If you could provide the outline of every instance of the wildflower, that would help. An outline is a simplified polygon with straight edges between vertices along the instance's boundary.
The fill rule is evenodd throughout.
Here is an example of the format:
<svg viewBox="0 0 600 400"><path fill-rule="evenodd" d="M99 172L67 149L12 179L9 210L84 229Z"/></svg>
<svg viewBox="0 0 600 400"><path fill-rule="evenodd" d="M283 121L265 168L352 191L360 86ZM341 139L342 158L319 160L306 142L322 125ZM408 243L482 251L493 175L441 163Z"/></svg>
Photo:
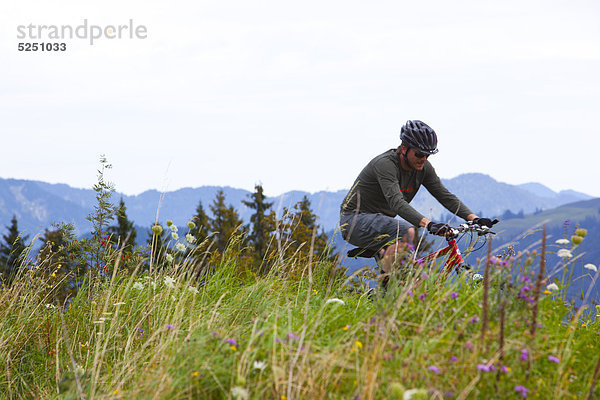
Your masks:
<svg viewBox="0 0 600 400"><path fill-rule="evenodd" d="M267 366L267 364L265 362L261 361L255 361L253 364L253 368L258 370L263 371Z"/></svg>
<svg viewBox="0 0 600 400"><path fill-rule="evenodd" d="M419 294L419 299L422 300L424 300L426 298L426 294L424 293L420 295Z"/></svg>
<svg viewBox="0 0 600 400"><path fill-rule="evenodd" d="M580 244L583 240L583 237L577 235L573 235L571 238L571 241L576 245Z"/></svg>
<svg viewBox="0 0 600 400"><path fill-rule="evenodd" d="M175 246L177 250L181 252L185 251L185 245L181 243L179 243Z"/></svg>
<svg viewBox="0 0 600 400"><path fill-rule="evenodd" d="M486 372L490 372L491 368L491 366L486 364L478 364L477 367L478 370Z"/></svg>
<svg viewBox="0 0 600 400"><path fill-rule="evenodd" d="M235 352L236 350L237 352L237 347L235 346L230 346L230 349Z"/></svg>
<svg viewBox="0 0 600 400"><path fill-rule="evenodd" d="M197 288L193 286L190 286L186 289L193 294L197 294L199 292Z"/></svg>
<svg viewBox="0 0 600 400"><path fill-rule="evenodd" d="M191 244L195 243L196 239L194 236L188 233L188 234L185 235L187 241Z"/></svg>
<svg viewBox="0 0 600 400"><path fill-rule="evenodd" d="M472 280L477 282L478 281L482 280L483 278L484 277L480 274L474 274L472 278Z"/></svg>
<svg viewBox="0 0 600 400"><path fill-rule="evenodd" d="M288 333L287 338L285 338L289 341L291 339L295 340L296 341L300 340L299 339L299 337L292 333Z"/></svg>
<svg viewBox="0 0 600 400"><path fill-rule="evenodd" d="M472 317L470 321L472 323L477 323L479 321L479 317L476 315Z"/></svg>
<svg viewBox="0 0 600 400"><path fill-rule="evenodd" d="M584 268L590 270L594 272L597 272L597 267L593 264L589 263L589 264L584 265Z"/></svg>
<svg viewBox="0 0 600 400"><path fill-rule="evenodd" d="M575 235L582 237L582 238L586 236L587 234L587 230L583 228L580 228L575 230Z"/></svg>
<svg viewBox="0 0 600 400"><path fill-rule="evenodd" d="M559 364L557 363L560 363L560 359L552 355L549 355L548 358L549 361Z"/></svg>
<svg viewBox="0 0 600 400"><path fill-rule="evenodd" d="M173 225L173 221L171 220L167 220L166 222L167 226L171 227Z"/></svg>
<svg viewBox="0 0 600 400"><path fill-rule="evenodd" d="M528 350L526 349L522 349L521 352L520 359L524 361L528 359Z"/></svg>
<svg viewBox="0 0 600 400"><path fill-rule="evenodd" d="M244 400L245 400L249 398L249 392L244 388L237 386L231 388L231 394L234 399L239 400L237 399Z"/></svg>
<svg viewBox="0 0 600 400"><path fill-rule="evenodd" d="M163 231L163 229L161 225L155 224L157 225L152 226L152 228L151 229L154 235L160 235Z"/></svg>
<svg viewBox="0 0 600 400"><path fill-rule="evenodd" d="M428 370L433 372L436 373L440 373L440 371L438 367L436 366L431 366L427 368L429 369Z"/></svg>
<svg viewBox="0 0 600 400"><path fill-rule="evenodd" d="M451 296L452 299L456 299L458 296L459 295L455 292L453 292L452 291Z"/></svg>
<svg viewBox="0 0 600 400"><path fill-rule="evenodd" d="M345 305L344 301L338 298L330 298L332 299L328 299L325 303L325 305L330 304L334 304Z"/></svg>
<svg viewBox="0 0 600 400"><path fill-rule="evenodd" d="M405 390L403 400L425 400L429 398L429 395L426 389L411 389L406 391Z"/></svg>
<svg viewBox="0 0 600 400"><path fill-rule="evenodd" d="M169 226L169 227L173 234L174 233L178 232L178 229L176 225L173 224Z"/></svg>
<svg viewBox="0 0 600 400"><path fill-rule="evenodd" d="M235 339L229 338L231 339L226 339L225 342L234 346L238 346L238 344Z"/></svg>
<svg viewBox="0 0 600 400"><path fill-rule="evenodd" d="M168 324L166 325L167 329L168 329L172 330L176 328L172 325L170 324Z"/></svg>
<svg viewBox="0 0 600 400"><path fill-rule="evenodd" d="M315 289L313 289L313 292L316 296L318 293L319 292Z"/></svg>
<svg viewBox="0 0 600 400"><path fill-rule="evenodd" d="M510 372L510 367L504 366L503 366L499 369L503 372L506 373Z"/></svg>
<svg viewBox="0 0 600 400"><path fill-rule="evenodd" d="M355 341L354 345L353 346L353 351L355 351L359 350L363 348L363 346L362 342L358 341Z"/></svg>
<svg viewBox="0 0 600 400"><path fill-rule="evenodd" d="M530 390L521 385L519 385L514 388L514 390L517 392L521 393L522 397L526 398L529 391Z"/></svg>
<svg viewBox="0 0 600 400"><path fill-rule="evenodd" d="M165 258L167 261L167 262L172 263L174 259L174 258L171 254L167 254L166 253Z"/></svg>
<svg viewBox="0 0 600 400"><path fill-rule="evenodd" d="M175 286L175 279L172 278L168 276L165 276L164 280L164 284L169 288L174 288Z"/></svg>
<svg viewBox="0 0 600 400"><path fill-rule="evenodd" d="M114 391L113 389L113 394L115 394L115 395L119 393L119 389L115 389Z"/></svg>
<svg viewBox="0 0 600 400"><path fill-rule="evenodd" d="M413 295L413 293L410 289L408 290L407 291L407 295L410 297L414 296Z"/></svg>
<svg viewBox="0 0 600 400"><path fill-rule="evenodd" d="M550 291L554 291L559 290L559 288L557 284L556 283L552 283L548 285L547 285L546 289Z"/></svg>
<svg viewBox="0 0 600 400"><path fill-rule="evenodd" d="M557 255L562 258L572 258L573 256L570 250L564 249L560 249L559 251L558 249Z"/></svg>
<svg viewBox="0 0 600 400"><path fill-rule="evenodd" d="M189 221L187 224L187 225L190 230L195 228L196 226L196 225L193 221Z"/></svg>
<svg viewBox="0 0 600 400"><path fill-rule="evenodd" d="M552 293L552 292L548 290L544 290L542 293L547 295Z"/></svg>
<svg viewBox="0 0 600 400"><path fill-rule="evenodd" d="M51 309L55 309L56 307L55 305L51 304L46 304L46 308Z"/></svg>
<svg viewBox="0 0 600 400"><path fill-rule="evenodd" d="M192 373L192 376L197 377L199 376L199 373L196 371Z"/></svg>
<svg viewBox="0 0 600 400"><path fill-rule="evenodd" d="M280 398L280 400L287 400L287 397L285 395L281 395Z"/></svg>
<svg viewBox="0 0 600 400"><path fill-rule="evenodd" d="M350 325L347 325L342 328L345 332L346 331L350 328Z"/></svg>
<svg viewBox="0 0 600 400"><path fill-rule="evenodd" d="M176 232L172 232L171 235L171 236L173 239L174 240L178 240L179 236Z"/></svg>
<svg viewBox="0 0 600 400"><path fill-rule="evenodd" d="M393 399L394 398L399 399L403 399L404 397L405 390L404 386L400 383L396 382L394 382L389 386L389 391Z"/></svg>
<svg viewBox="0 0 600 400"><path fill-rule="evenodd" d="M450 360L451 362L455 362L459 360L458 359L456 356L452 356Z"/></svg>
<svg viewBox="0 0 600 400"><path fill-rule="evenodd" d="M569 244L569 240L562 238L564 239L559 239L554 242L558 244L560 245L564 245Z"/></svg>

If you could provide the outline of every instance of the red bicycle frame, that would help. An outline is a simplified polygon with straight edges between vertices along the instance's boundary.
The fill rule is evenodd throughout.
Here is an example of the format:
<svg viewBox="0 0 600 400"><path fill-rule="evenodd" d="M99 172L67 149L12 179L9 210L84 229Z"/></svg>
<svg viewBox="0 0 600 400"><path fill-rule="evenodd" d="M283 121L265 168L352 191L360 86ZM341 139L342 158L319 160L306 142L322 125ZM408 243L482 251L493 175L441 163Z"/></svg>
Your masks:
<svg viewBox="0 0 600 400"><path fill-rule="evenodd" d="M448 241L448 246L435 252L416 260L417 263L422 264L425 262L435 260L439 257L443 256L448 255L447 259L442 270L442 271L446 277L455 267L464 264L464 260L455 240L450 238Z"/></svg>

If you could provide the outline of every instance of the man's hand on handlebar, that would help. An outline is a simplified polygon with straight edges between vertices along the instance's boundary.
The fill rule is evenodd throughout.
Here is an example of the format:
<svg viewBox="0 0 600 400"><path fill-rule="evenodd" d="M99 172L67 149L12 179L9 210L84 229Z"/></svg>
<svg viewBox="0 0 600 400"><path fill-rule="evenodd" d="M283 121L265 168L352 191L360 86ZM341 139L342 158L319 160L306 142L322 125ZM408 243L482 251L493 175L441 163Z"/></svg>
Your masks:
<svg viewBox="0 0 600 400"><path fill-rule="evenodd" d="M479 218L474 218L472 221L473 223L478 225L482 227L486 226L484 227L490 228L499 221L496 219L492 221L491 219L487 218L481 218L477 217Z"/></svg>
<svg viewBox="0 0 600 400"><path fill-rule="evenodd" d="M427 225L426 227L429 233L435 235L444 236L450 229L449 225L448 225L444 223L436 223L432 221L430 221Z"/></svg>

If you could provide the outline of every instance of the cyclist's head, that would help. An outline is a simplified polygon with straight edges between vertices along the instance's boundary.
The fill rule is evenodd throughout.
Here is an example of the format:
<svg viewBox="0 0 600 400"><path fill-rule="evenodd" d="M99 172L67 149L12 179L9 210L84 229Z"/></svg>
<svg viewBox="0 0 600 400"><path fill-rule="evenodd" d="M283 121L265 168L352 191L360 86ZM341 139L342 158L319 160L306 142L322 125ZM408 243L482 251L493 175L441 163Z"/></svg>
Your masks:
<svg viewBox="0 0 600 400"><path fill-rule="evenodd" d="M437 144L437 136L434 130L426 124L418 120L409 120L401 127L400 139L403 145L429 155L438 153Z"/></svg>

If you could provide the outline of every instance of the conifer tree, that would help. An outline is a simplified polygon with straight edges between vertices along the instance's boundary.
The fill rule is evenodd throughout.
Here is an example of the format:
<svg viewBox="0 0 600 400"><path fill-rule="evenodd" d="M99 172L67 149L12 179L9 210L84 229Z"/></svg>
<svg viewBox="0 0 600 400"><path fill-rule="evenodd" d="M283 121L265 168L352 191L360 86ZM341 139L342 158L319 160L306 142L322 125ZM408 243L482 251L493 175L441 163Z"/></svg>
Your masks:
<svg viewBox="0 0 600 400"><path fill-rule="evenodd" d="M124 248L127 251L132 252L135 246L137 233L133 222L128 219L126 212L126 207L122 196L116 213L117 217L117 226L110 226L107 231L111 236L111 243L115 244L119 243L120 238L120 246ZM126 239L127 243L123 243Z"/></svg>
<svg viewBox="0 0 600 400"><path fill-rule="evenodd" d="M254 255L259 263L265 257L270 238L275 230L275 211L268 211L272 206L273 202L266 202L266 196L264 195L262 185L256 184L254 193L249 195L252 201L242 201L243 204L255 211L250 220L252 226L248 238L250 243L254 248Z"/></svg>
<svg viewBox="0 0 600 400"><path fill-rule="evenodd" d="M313 259L317 259L325 254L328 247L328 238L322 229L319 228L316 215L311 211L311 203L307 196L304 196L302 200L294 205L292 210L284 210L284 218L281 235L285 242L285 256L289 257L295 254L301 258L309 258L312 246Z"/></svg>
<svg viewBox="0 0 600 400"><path fill-rule="evenodd" d="M0 264L2 276L0 278L5 284L10 285L15 276L22 261L23 253L26 248L26 242L29 236L22 236L18 228L18 222L15 214L11 220L11 225L6 227L8 230L8 234L2 236L3 241L0 245Z"/></svg>
<svg viewBox="0 0 600 400"><path fill-rule="evenodd" d="M225 203L225 195L223 190L219 190L213 203L210 207L213 217L209 221L209 227L210 231L216 234L216 247L219 252L224 252L228 242L234 233L243 223L237 212L232 205L226 206Z"/></svg>
<svg viewBox="0 0 600 400"><path fill-rule="evenodd" d="M191 221L196 225L194 228L190 229L190 233L196 238L197 243L202 243L208 236L209 219L204 209L201 201L199 201L195 214Z"/></svg>

